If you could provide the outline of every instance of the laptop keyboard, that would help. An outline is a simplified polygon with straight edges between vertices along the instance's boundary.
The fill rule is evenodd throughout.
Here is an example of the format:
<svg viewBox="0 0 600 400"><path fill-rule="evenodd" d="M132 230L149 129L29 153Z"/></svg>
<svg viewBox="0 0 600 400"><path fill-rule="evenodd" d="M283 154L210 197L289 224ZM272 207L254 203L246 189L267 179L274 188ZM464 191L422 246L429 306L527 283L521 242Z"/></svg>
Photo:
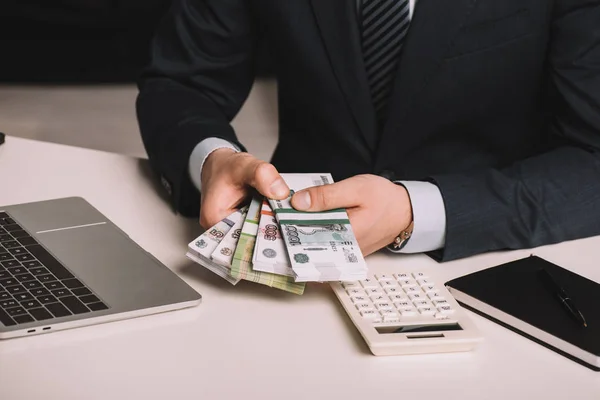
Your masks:
<svg viewBox="0 0 600 400"><path fill-rule="evenodd" d="M56 259L5 212L0 212L0 322L6 326L10 326L61 317L103 310L108 308L88 287L79 280Z"/></svg>

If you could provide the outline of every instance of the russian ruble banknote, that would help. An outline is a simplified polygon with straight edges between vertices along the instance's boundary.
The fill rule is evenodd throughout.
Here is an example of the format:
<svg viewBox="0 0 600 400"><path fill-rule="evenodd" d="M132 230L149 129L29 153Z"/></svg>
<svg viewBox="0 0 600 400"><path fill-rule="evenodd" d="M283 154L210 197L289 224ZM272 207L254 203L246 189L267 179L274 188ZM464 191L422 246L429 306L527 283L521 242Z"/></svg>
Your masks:
<svg viewBox="0 0 600 400"><path fill-rule="evenodd" d="M265 199L262 204L257 238L256 239L256 245L254 250L253 265L254 270L289 276L293 277L295 276L290 263L285 244L282 237L280 227L270 206L268 201Z"/></svg>
<svg viewBox="0 0 600 400"><path fill-rule="evenodd" d="M259 223L263 201L261 197L257 197L252 200L242 228L232 261L231 266L230 273L233 278L242 279L276 288L297 294L303 294L305 287L304 283L296 283L292 277L279 275L256 270L253 264L253 255L255 251L256 238L259 231Z"/></svg>
<svg viewBox="0 0 600 400"><path fill-rule="evenodd" d="M243 207L230 215L207 230L195 240L188 244L188 248L187 257L196 262L235 285L239 282L239 279L233 278L230 274L229 268L218 264L211 259L211 255L225 237L229 231L239 220L243 219L248 210L248 207Z"/></svg>
<svg viewBox="0 0 600 400"><path fill-rule="evenodd" d="M322 212L301 212L294 209L291 205L291 196L283 200L268 199L281 229L281 234L284 240L291 266L294 272L296 282L319 281L358 280L365 279L368 271L367 266L351 226L347 212L343 209L339 209ZM331 174L280 174L291 189L291 194L306 188L334 183Z"/></svg>

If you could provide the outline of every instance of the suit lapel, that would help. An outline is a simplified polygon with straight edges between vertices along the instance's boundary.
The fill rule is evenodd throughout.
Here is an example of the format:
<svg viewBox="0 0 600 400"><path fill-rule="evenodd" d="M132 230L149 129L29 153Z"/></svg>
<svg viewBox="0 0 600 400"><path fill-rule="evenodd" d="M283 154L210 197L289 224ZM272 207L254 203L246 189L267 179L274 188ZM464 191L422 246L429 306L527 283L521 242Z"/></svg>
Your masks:
<svg viewBox="0 0 600 400"><path fill-rule="evenodd" d="M410 27L405 42L394 86L393 95L390 101L390 113L379 144L378 153L385 152L386 145L392 137L402 133L402 148L410 149L414 140L421 140L402 131L400 127L412 108L421 100L422 96L431 77L439 67L454 37L466 21L468 16L475 6L478 0L417 0Z"/></svg>
<svg viewBox="0 0 600 400"><path fill-rule="evenodd" d="M356 0L311 0L312 5L321 36L327 50L333 70L355 121L368 148L373 152L376 148L378 139L376 129L375 111L372 103L368 86L362 52L356 9L357 5Z"/></svg>

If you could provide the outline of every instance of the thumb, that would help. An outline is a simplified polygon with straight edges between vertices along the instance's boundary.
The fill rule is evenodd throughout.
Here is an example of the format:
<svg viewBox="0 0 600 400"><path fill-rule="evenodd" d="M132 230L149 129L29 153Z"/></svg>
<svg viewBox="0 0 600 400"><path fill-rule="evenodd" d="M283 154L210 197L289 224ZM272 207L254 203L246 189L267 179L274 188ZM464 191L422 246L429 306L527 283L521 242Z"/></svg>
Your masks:
<svg viewBox="0 0 600 400"><path fill-rule="evenodd" d="M268 198L279 199L284 199L288 197L290 193L290 190L286 183L272 164L263 161L250 156L246 164L242 166L243 182L247 185L254 187L259 192Z"/></svg>
<svg viewBox="0 0 600 400"><path fill-rule="evenodd" d="M336 183L308 188L294 194L291 201L292 206L297 210L314 212L330 210L340 208L349 208L354 207L360 204L360 198L356 186L350 180L344 180Z"/></svg>

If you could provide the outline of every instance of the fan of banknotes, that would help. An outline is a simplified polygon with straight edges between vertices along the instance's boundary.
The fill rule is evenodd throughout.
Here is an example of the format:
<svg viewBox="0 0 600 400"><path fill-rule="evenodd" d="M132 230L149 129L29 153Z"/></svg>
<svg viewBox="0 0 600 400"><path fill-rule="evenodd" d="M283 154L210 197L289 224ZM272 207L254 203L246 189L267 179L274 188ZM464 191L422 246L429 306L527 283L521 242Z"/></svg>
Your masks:
<svg viewBox="0 0 600 400"><path fill-rule="evenodd" d="M275 200L258 197L253 198L250 204L238 210L207 230L188 245L187 257L235 285L243 279L297 294L304 294L305 282L354 281L365 279L368 271L366 263L357 242L346 211L342 209L311 213L297 211L290 205L291 196L284 200ZM328 174L281 174L293 193L305 188L333 183L332 175Z"/></svg>

